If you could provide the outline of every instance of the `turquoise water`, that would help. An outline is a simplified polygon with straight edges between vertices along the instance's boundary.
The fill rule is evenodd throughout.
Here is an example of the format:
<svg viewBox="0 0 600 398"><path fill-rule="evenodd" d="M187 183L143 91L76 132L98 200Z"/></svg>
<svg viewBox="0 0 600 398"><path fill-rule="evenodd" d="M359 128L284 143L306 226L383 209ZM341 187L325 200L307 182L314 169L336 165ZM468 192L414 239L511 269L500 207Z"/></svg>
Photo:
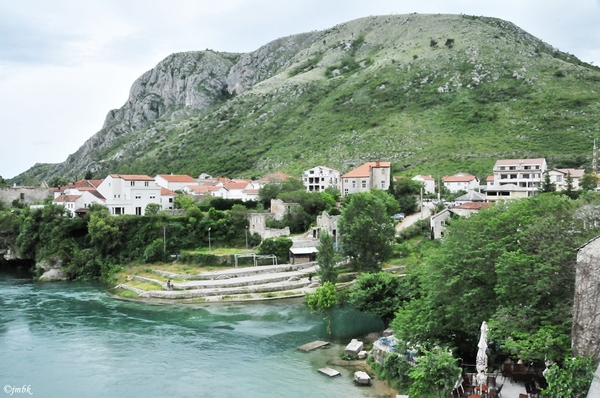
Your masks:
<svg viewBox="0 0 600 398"><path fill-rule="evenodd" d="M0 385L6 396L30 396L10 389L28 386L32 396L51 397L369 397L373 390L354 386L350 372L339 367L343 377L329 378L316 372L332 358L337 358L350 338L383 328L381 323L369 316L346 309L334 313L333 336L344 345L335 344L329 349L305 353L296 350L298 346L317 339L328 339L322 316L311 314L302 301L233 304L167 305L121 301L111 298L101 286L82 283L33 283L25 277L0 274Z"/></svg>

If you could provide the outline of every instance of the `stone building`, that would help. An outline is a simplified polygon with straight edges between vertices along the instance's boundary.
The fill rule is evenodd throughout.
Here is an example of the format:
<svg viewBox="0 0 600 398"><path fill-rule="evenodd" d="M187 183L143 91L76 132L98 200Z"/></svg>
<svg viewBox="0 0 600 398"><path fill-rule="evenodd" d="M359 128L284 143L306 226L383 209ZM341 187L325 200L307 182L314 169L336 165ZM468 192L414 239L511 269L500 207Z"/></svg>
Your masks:
<svg viewBox="0 0 600 398"><path fill-rule="evenodd" d="M591 240L587 243L579 248L577 255L575 290L573 310L572 341L572 346L574 354L594 356L598 360L600 360L600 317L598 317L598 308L600 308L600 236Z"/></svg>

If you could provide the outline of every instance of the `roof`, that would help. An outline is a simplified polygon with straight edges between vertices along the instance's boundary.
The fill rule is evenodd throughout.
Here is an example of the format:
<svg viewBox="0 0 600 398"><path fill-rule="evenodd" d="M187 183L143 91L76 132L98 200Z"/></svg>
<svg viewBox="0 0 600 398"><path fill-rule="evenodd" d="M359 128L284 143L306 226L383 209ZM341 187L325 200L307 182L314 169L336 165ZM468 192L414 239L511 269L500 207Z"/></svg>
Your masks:
<svg viewBox="0 0 600 398"><path fill-rule="evenodd" d="M453 210L457 209L470 210L477 210L488 207L492 204L491 203L485 202L467 202L460 205L455 206L454 205Z"/></svg>
<svg viewBox="0 0 600 398"><path fill-rule="evenodd" d="M60 196L54 199L53 202L74 202L82 196L80 195L60 195Z"/></svg>
<svg viewBox="0 0 600 398"><path fill-rule="evenodd" d="M275 181L282 182L292 177L291 175L278 171L277 172L268 174L257 181L261 181L264 182Z"/></svg>
<svg viewBox="0 0 600 398"><path fill-rule="evenodd" d="M481 202L485 201L486 199L485 195L483 195L480 193L474 191L470 191L466 193L466 194L459 197L454 199L454 201Z"/></svg>
<svg viewBox="0 0 600 398"><path fill-rule="evenodd" d="M226 184L222 187L228 190L241 190L245 189L248 185L250 183L246 182L230 182Z"/></svg>
<svg viewBox="0 0 600 398"><path fill-rule="evenodd" d="M247 189L243 191L248 195L258 195L259 193L259 189Z"/></svg>
<svg viewBox="0 0 600 398"><path fill-rule="evenodd" d="M343 175L342 174L342 178L349 178L370 177L372 168L391 168L391 162L384 162L378 161L376 162L368 162Z"/></svg>
<svg viewBox="0 0 600 398"><path fill-rule="evenodd" d="M472 181L476 179L476 177L470 174L466 173L458 173L452 176L444 176L442 179L443 182L468 182Z"/></svg>
<svg viewBox="0 0 600 398"><path fill-rule="evenodd" d="M413 180L417 179L421 179L426 180L435 181L435 180L432 176L428 175L418 175L412 178Z"/></svg>
<svg viewBox="0 0 600 398"><path fill-rule="evenodd" d="M208 185L199 185L201 186L195 185L194 185L186 187L188 188L193 192L197 194L206 194L210 192L217 191L222 188L218 186Z"/></svg>
<svg viewBox="0 0 600 398"><path fill-rule="evenodd" d="M177 193L173 191L163 187L161 187L161 196L177 196Z"/></svg>
<svg viewBox="0 0 600 398"><path fill-rule="evenodd" d="M300 254L307 254L318 253L318 249L315 247L298 247L296 248L290 248L290 252L295 255Z"/></svg>
<svg viewBox="0 0 600 398"><path fill-rule="evenodd" d="M534 158L532 159L507 159L497 160L495 164L494 169L496 166L517 165L521 164L534 165L541 165L546 162L544 158Z"/></svg>
<svg viewBox="0 0 600 398"><path fill-rule="evenodd" d="M492 182L496 179L495 178L492 174L491 176L487 176L486 178L486 182Z"/></svg>
<svg viewBox="0 0 600 398"><path fill-rule="evenodd" d="M116 174L110 174L111 177L115 178L119 178L128 181L154 181L154 178L150 177L146 175L136 175Z"/></svg>
<svg viewBox="0 0 600 398"><path fill-rule="evenodd" d="M163 174L156 175L166 180L168 182L178 182L193 183L197 183L197 180L187 175L183 175Z"/></svg>
<svg viewBox="0 0 600 398"><path fill-rule="evenodd" d="M570 168L568 169L554 169L552 170L557 171L562 173L566 176L570 174L571 178L581 178L585 172L585 170L583 169L574 169Z"/></svg>

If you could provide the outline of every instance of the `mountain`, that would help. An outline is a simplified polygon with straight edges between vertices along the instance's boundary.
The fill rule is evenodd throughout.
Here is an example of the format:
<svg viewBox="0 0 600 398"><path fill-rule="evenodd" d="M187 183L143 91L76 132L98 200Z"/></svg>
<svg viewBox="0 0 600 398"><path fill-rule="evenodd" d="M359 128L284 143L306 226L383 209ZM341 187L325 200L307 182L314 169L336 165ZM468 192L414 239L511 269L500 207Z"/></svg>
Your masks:
<svg viewBox="0 0 600 398"><path fill-rule="evenodd" d="M599 135L600 95L600 70L550 46L507 21L494 18L459 15L408 14L369 17L347 22L326 30L279 38L248 54L224 53L210 50L172 54L134 82L125 106L109 112L101 129L64 162L50 167L35 167L12 180L38 181L55 177L80 178L89 170L98 178L110 173L180 173L195 176L204 173L234 177L253 177L278 170L298 175L304 170L320 164L345 171L369 160L392 161L396 173L446 174L461 171L482 176L489 173L497 158L546 157L552 167L590 167L593 139Z"/></svg>

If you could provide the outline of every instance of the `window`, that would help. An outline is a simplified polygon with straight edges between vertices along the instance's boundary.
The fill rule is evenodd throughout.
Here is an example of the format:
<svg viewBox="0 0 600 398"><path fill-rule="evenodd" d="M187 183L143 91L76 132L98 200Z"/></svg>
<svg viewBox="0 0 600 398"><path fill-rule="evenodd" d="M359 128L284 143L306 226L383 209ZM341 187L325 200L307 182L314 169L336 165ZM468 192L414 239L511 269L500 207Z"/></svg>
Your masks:
<svg viewBox="0 0 600 398"><path fill-rule="evenodd" d="M173 203L173 198L171 198L173 197L169 198L169 203Z"/></svg>
<svg viewBox="0 0 600 398"><path fill-rule="evenodd" d="M136 207L135 210L136 208L135 212L136 210L136 215L141 215L142 213L142 208L140 207Z"/></svg>
<svg viewBox="0 0 600 398"><path fill-rule="evenodd" d="M556 178L556 182L561 182L563 181L563 177L562 175L558 175Z"/></svg>
<svg viewBox="0 0 600 398"><path fill-rule="evenodd" d="M23 200L21 201L25 200L25 194L24 193L20 193L20 200Z"/></svg>
<svg viewBox="0 0 600 398"><path fill-rule="evenodd" d="M130 186L135 186L135 181L131 181L130 184Z"/></svg>
<svg viewBox="0 0 600 398"><path fill-rule="evenodd" d="M509 170L516 170L516 166L511 166L510 165Z"/></svg>
<svg viewBox="0 0 600 398"><path fill-rule="evenodd" d="M344 189L344 195L347 195L348 193L348 189Z"/></svg>
<svg viewBox="0 0 600 398"><path fill-rule="evenodd" d="M530 174L523 174L522 177L525 178L530 178Z"/></svg>
<svg viewBox="0 0 600 398"><path fill-rule="evenodd" d="M135 195L135 199L141 199L141 195Z"/></svg>
<svg viewBox="0 0 600 398"><path fill-rule="evenodd" d="M314 174L314 170L310 170L309 173L310 174Z"/></svg>
<svg viewBox="0 0 600 398"><path fill-rule="evenodd" d="M157 197L154 195L150 195L149 199L150 197L150 199L154 199Z"/></svg>
<svg viewBox="0 0 600 398"><path fill-rule="evenodd" d="M381 181L381 189L385 189L385 181Z"/></svg>
<svg viewBox="0 0 600 398"><path fill-rule="evenodd" d="M501 170L505 170L505 167L504 166L500 166L499 169Z"/></svg>
<svg viewBox="0 0 600 398"><path fill-rule="evenodd" d="M361 186L363 189L366 188L366 180L362 180Z"/></svg>
<svg viewBox="0 0 600 398"><path fill-rule="evenodd" d="M146 187L149 186L149 182L147 180L144 184Z"/></svg>
<svg viewBox="0 0 600 398"><path fill-rule="evenodd" d="M352 188L356 188L356 182L354 179L352 182Z"/></svg>

